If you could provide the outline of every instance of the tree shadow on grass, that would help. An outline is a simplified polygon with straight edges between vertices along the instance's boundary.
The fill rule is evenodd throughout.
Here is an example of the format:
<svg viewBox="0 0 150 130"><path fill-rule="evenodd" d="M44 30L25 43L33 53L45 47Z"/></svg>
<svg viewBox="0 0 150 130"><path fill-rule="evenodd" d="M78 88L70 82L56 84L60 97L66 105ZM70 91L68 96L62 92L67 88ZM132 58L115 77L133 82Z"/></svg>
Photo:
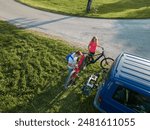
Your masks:
<svg viewBox="0 0 150 130"><path fill-rule="evenodd" d="M145 11L146 11L150 10L148 7L150 7L150 1L146 0L123 0L123 1L121 0L115 3L112 3L100 5L97 5L97 7L95 7L97 11L98 12L102 14L113 13L121 12L126 10L133 9L139 9L143 7L147 7ZM94 11L93 9L92 11Z"/></svg>
<svg viewBox="0 0 150 130"><path fill-rule="evenodd" d="M8 23L4 21L0 21L0 27L3 27L1 28L0 29L0 35L4 34L11 35L15 36L15 35L21 31L22 31L22 28L16 28L16 26L13 26Z"/></svg>
<svg viewBox="0 0 150 130"><path fill-rule="evenodd" d="M79 93L72 92L72 94L71 92L63 102L63 106L62 104L60 108L60 111L60 112L64 112L75 113L73 112L82 113L92 113L99 112L94 108L93 104L94 98L94 96L85 97L85 96ZM61 111L61 110L65 110L63 111ZM72 99L71 101L69 100Z"/></svg>

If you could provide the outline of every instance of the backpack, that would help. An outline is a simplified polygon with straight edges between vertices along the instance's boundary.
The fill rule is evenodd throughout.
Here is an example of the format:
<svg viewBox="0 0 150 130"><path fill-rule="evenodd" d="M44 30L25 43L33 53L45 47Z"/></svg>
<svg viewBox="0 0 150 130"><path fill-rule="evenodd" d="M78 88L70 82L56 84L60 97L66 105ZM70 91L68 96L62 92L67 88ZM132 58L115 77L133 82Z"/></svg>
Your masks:
<svg viewBox="0 0 150 130"><path fill-rule="evenodd" d="M66 59L67 63L70 57L73 61L75 59L72 57L72 53L68 54L66 57Z"/></svg>

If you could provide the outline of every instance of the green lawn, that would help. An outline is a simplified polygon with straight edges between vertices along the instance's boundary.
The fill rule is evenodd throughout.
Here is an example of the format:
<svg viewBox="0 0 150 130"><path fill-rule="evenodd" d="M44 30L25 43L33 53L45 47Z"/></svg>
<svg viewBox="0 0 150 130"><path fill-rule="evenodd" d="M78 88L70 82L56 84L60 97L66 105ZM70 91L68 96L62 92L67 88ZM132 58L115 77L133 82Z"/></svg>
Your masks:
<svg viewBox="0 0 150 130"><path fill-rule="evenodd" d="M78 49L68 45L65 41L50 38L34 33L17 28L5 22L0 21L0 104L0 112L97 112L93 106L93 100L96 90L95 90L91 96L85 97L81 92L81 88L87 77L91 74L99 70L99 65L92 65L88 67L85 71L80 74L80 77L77 81L75 85L67 90L64 90L63 86L65 78L67 74L65 57L69 53L74 51Z"/></svg>
<svg viewBox="0 0 150 130"><path fill-rule="evenodd" d="M91 13L87 14L85 10L86 10L87 0L16 0L23 3L36 8L48 11L53 12L64 14L74 15L81 16L95 17L102 18L150 18L150 0L93 0Z"/></svg>

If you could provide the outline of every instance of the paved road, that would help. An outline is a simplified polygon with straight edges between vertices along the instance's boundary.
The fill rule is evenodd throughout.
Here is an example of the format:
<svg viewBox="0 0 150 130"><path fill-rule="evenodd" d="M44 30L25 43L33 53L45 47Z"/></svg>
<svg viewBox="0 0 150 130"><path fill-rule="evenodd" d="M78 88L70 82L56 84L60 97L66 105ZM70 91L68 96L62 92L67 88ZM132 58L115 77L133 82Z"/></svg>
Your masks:
<svg viewBox="0 0 150 130"><path fill-rule="evenodd" d="M150 60L150 19L142 20L119 20L101 19L97 19L85 18L69 16L60 15L46 12L37 10L26 6L16 2L13 0L0 0L0 19L2 19L8 21L13 24L23 27L27 29L30 29L46 33L46 34L53 35L58 37L63 38L71 42L75 45L78 46L87 47L88 43L92 37L92 36L97 35L101 42L102 47L103 45L107 51L108 55L112 55L115 58L120 52L124 51L146 57Z"/></svg>

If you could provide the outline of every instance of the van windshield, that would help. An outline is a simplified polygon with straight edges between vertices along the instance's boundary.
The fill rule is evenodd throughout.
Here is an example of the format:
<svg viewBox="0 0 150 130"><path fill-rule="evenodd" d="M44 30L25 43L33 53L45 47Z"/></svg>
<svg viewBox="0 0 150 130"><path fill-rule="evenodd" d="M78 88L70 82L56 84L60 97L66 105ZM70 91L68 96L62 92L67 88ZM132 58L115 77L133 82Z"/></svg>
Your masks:
<svg viewBox="0 0 150 130"><path fill-rule="evenodd" d="M145 112L150 113L150 97L145 97L147 96L141 95L141 94L134 91L126 88L123 86L119 85L116 90L113 96L113 99L122 104L128 107L136 112L141 112L139 113Z"/></svg>

